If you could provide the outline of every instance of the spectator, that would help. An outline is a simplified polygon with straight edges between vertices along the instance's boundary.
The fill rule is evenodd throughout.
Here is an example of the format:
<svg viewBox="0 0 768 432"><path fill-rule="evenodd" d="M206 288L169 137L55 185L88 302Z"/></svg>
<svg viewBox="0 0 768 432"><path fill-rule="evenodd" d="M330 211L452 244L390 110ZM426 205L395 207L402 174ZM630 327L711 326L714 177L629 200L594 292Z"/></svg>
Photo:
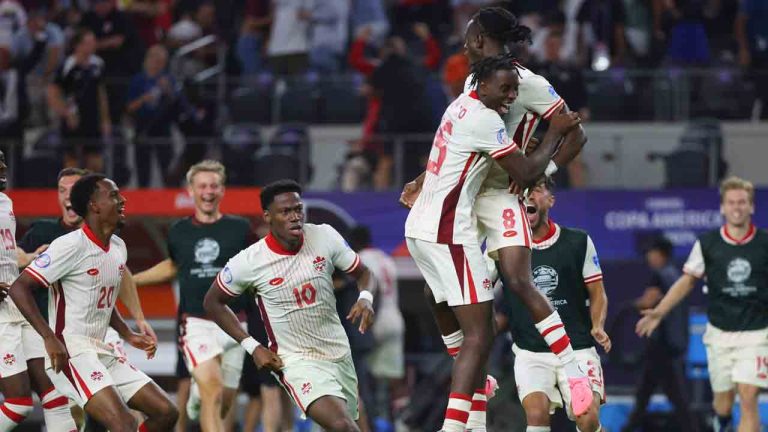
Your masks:
<svg viewBox="0 0 768 432"><path fill-rule="evenodd" d="M134 49L133 25L126 14L115 7L115 0L92 0L91 10L82 15L82 26L89 28L96 38L96 49L99 56L104 61L104 79L108 92L111 119L119 120L122 116L129 77L137 71L134 65L138 64Z"/></svg>
<svg viewBox="0 0 768 432"><path fill-rule="evenodd" d="M386 12L382 0L353 0L351 14L352 34L358 35L366 29L369 34L368 41L377 46L382 45L389 31L390 27Z"/></svg>
<svg viewBox="0 0 768 432"><path fill-rule="evenodd" d="M17 33L14 39L14 52L16 57L23 58L29 58L37 40L44 41L45 53L32 67L32 71L27 77L26 91L30 102L30 111L31 123L37 125L47 124L47 112L45 104L45 86L50 82L65 56L65 45L64 33L58 25L48 21L46 9L40 8L30 12L29 18L26 26Z"/></svg>
<svg viewBox="0 0 768 432"><path fill-rule="evenodd" d="M59 69L53 82L48 86L47 95L48 104L61 122L61 133L65 143L64 167L83 167L94 172L103 172L103 143L100 138L111 136L112 126L106 89L103 82L104 64L100 58L94 55L96 48L96 38L91 30L83 29L74 36L72 42L73 52Z"/></svg>
<svg viewBox="0 0 768 432"><path fill-rule="evenodd" d="M185 14L179 22L170 29L168 40L170 48L177 48L206 36L213 36L217 35L216 18L216 5L212 2L206 1L198 5L190 12ZM191 77L207 68L215 65L217 61L217 44L212 44L198 48L189 55L182 57L174 73L178 76L185 78Z"/></svg>
<svg viewBox="0 0 768 432"><path fill-rule="evenodd" d="M310 23L310 40L309 63L311 69L320 73L339 73L344 52L347 46L348 21L350 10L349 0L326 0L322 2L317 2L309 9L302 9L299 14L300 18Z"/></svg>
<svg viewBox="0 0 768 432"><path fill-rule="evenodd" d="M132 78L129 88L127 111L134 116L136 128L135 147L135 161L139 187L146 187L150 185L152 161L155 153L164 176L168 174L173 157L173 151L171 139L171 127L178 117L180 98L176 83L171 75L167 72L168 52L162 45L154 45L147 52L144 62L144 70ZM163 185L167 185L167 178L163 178Z"/></svg>
<svg viewBox="0 0 768 432"><path fill-rule="evenodd" d="M632 58L638 60L638 65L646 65L653 60L648 57L652 55L652 24L651 3L647 0L623 0L624 2L626 19L625 28L628 51Z"/></svg>
<svg viewBox="0 0 768 432"><path fill-rule="evenodd" d="M569 108L574 111L578 111L583 118L589 118L589 110L587 106L587 94L585 82L580 68L568 64L560 59L560 55L563 44L563 33L556 31L551 31L547 36L543 44L542 61L536 62L532 65L532 69L546 78L561 97L568 102Z"/></svg>
<svg viewBox="0 0 768 432"><path fill-rule="evenodd" d="M236 56L240 63L242 76L247 77L251 77L262 71L264 67L262 55L264 43L267 35L268 27L272 20L266 0L246 0L245 16L241 25L236 47Z"/></svg>
<svg viewBox="0 0 768 432"><path fill-rule="evenodd" d="M0 33L7 35L14 35L26 25L27 15L23 6L17 0L0 0Z"/></svg>
<svg viewBox="0 0 768 432"><path fill-rule="evenodd" d="M643 366L636 391L636 404L623 431L630 432L641 426L647 405L655 388L660 385L674 407L678 425L681 431L697 431L696 424L689 410L685 389L686 385L684 364L688 340L688 304L684 300L669 313L654 334L650 337L643 356ZM655 240L646 252L646 261L652 272L649 284L642 296L635 301L635 307L640 311L652 308L657 304L680 276L681 272L672 261L673 246L670 241L663 237Z"/></svg>
<svg viewBox="0 0 768 432"><path fill-rule="evenodd" d="M457 97L463 92L466 79L469 74L470 65L467 57L462 51L454 54L447 59L443 68L443 82L446 89L446 92L451 100L455 99Z"/></svg>
<svg viewBox="0 0 768 432"><path fill-rule="evenodd" d="M272 0L273 20L267 51L269 58L270 65L275 73L288 75L306 72L308 64L309 40L309 21L301 18L301 11L309 8L312 0Z"/></svg>
<svg viewBox="0 0 768 432"><path fill-rule="evenodd" d="M657 31L657 37L667 38L667 47L666 60L673 64L691 65L708 63L710 59L709 44L704 25L704 2L700 0L656 0L658 6L654 8L654 24Z"/></svg>
<svg viewBox="0 0 768 432"><path fill-rule="evenodd" d="M604 70L611 66L621 65L625 62L626 46L624 29L625 19L625 11L622 0L585 0L577 15L577 20L580 26L580 39L581 56L595 70Z"/></svg>
<svg viewBox="0 0 768 432"><path fill-rule="evenodd" d="M750 71L756 85L757 95L761 100L763 107L768 106L768 80L766 79L768 71L768 3L757 0L743 0L735 22L734 33L738 43L738 54L739 64ZM768 111L765 107L763 111L764 118Z"/></svg>
<svg viewBox="0 0 768 432"><path fill-rule="evenodd" d="M168 31L172 23L171 10L172 0L132 0L127 5L125 10L130 16L131 20L135 26L138 37L146 48L154 45L161 41L164 33Z"/></svg>

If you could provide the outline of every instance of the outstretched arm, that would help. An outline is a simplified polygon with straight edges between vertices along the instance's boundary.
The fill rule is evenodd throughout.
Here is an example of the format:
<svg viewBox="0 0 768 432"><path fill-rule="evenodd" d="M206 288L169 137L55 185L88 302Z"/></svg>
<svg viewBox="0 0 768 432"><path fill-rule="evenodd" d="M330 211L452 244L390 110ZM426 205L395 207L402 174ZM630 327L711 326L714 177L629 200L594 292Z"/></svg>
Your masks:
<svg viewBox="0 0 768 432"><path fill-rule="evenodd" d="M611 351L611 342L604 328L607 312L608 301L602 279L585 284L589 295L590 306L589 306L592 325L591 334L596 341L603 347L606 352Z"/></svg>
<svg viewBox="0 0 768 432"><path fill-rule="evenodd" d="M133 279L137 287L149 285L153 285L170 282L176 277L178 271L174 262L169 257L149 269L133 275Z"/></svg>
<svg viewBox="0 0 768 432"><path fill-rule="evenodd" d="M656 307L652 309L647 309L642 311L643 316L636 326L636 333L640 336L650 336L665 316L691 292L695 285L696 281L695 277L686 273L681 276L672 286Z"/></svg>

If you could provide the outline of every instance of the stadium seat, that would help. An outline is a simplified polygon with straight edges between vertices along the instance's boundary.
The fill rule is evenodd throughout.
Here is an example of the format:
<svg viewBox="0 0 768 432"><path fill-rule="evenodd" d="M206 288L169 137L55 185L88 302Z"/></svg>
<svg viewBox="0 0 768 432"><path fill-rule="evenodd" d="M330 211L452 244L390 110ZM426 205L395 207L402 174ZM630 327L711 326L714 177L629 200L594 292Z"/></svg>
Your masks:
<svg viewBox="0 0 768 432"><path fill-rule="evenodd" d="M235 90L232 94L231 100L229 104L230 116L231 121L236 122L250 122L263 124L267 124L271 122L272 112L272 88L267 86L258 86L251 88L240 88Z"/></svg>
<svg viewBox="0 0 768 432"><path fill-rule="evenodd" d="M228 183L232 185L238 185L249 186L253 184L255 178L254 171L254 162L256 153L262 146L261 130L259 125L252 123L230 124L224 128L222 139L222 159L228 170Z"/></svg>
<svg viewBox="0 0 768 432"><path fill-rule="evenodd" d="M263 186L275 181L283 179L291 179L297 181L301 181L300 161L295 155L288 153L273 153L265 152L257 157L255 165L255 183L259 186Z"/></svg>
<svg viewBox="0 0 768 432"><path fill-rule="evenodd" d="M319 111L320 121L333 124L338 123L358 123L362 121L365 113L366 103L365 99L360 93L359 85L355 79L347 79L321 83L319 88L320 94L320 104Z"/></svg>
<svg viewBox="0 0 768 432"><path fill-rule="evenodd" d="M280 84L278 84L277 99L279 104L278 109L278 117L273 121L280 122L288 122L315 123L319 122L320 91L316 83L306 80L294 80L286 85L284 89L280 89Z"/></svg>

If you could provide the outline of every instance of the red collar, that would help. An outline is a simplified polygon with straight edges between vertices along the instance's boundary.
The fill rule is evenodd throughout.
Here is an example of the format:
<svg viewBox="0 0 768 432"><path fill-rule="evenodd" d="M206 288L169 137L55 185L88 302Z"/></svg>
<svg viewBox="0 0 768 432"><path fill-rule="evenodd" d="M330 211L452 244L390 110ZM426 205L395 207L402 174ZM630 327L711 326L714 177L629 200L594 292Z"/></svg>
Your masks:
<svg viewBox="0 0 768 432"><path fill-rule="evenodd" d="M535 239L533 240L534 244L539 244L544 242L550 239L555 235L556 231L556 224L550 218L548 221L549 229L547 233L546 233L544 237L538 240Z"/></svg>
<svg viewBox="0 0 768 432"><path fill-rule="evenodd" d="M730 241L737 245L741 245L749 242L754 235L756 231L755 225L752 222L746 234L740 239L736 239L731 236L727 229L727 225L724 225L722 229L723 235Z"/></svg>
<svg viewBox="0 0 768 432"><path fill-rule="evenodd" d="M476 90L472 90L468 95L469 97L474 99L479 100L479 97Z"/></svg>
<svg viewBox="0 0 768 432"><path fill-rule="evenodd" d="M101 241L90 228L87 223L84 223L82 229L87 237L95 244L99 247L106 252L108 252L110 245L108 244L104 245Z"/></svg>
<svg viewBox="0 0 768 432"><path fill-rule="evenodd" d="M270 250L275 253L281 255L296 255L300 251L303 244L304 239L302 235L301 241L299 247L296 251L292 251L285 249L275 237L274 237L270 231L265 238L265 241Z"/></svg>

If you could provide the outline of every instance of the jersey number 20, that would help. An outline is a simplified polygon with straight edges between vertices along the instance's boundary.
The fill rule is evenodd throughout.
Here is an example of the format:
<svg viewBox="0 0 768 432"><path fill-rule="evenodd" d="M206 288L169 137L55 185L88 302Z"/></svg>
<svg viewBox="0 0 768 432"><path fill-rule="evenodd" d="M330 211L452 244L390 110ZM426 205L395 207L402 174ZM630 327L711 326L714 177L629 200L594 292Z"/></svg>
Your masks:
<svg viewBox="0 0 768 432"><path fill-rule="evenodd" d="M111 286L109 287L101 287L99 294L99 299L97 304L97 308L100 309L108 308L113 306L113 298L115 287Z"/></svg>
<svg viewBox="0 0 768 432"><path fill-rule="evenodd" d="M447 147L447 136L452 134L452 121L445 121L437 132L433 142L433 147L439 150L437 161L430 159L427 164L427 171L435 175L438 175L441 167L446 157Z"/></svg>

